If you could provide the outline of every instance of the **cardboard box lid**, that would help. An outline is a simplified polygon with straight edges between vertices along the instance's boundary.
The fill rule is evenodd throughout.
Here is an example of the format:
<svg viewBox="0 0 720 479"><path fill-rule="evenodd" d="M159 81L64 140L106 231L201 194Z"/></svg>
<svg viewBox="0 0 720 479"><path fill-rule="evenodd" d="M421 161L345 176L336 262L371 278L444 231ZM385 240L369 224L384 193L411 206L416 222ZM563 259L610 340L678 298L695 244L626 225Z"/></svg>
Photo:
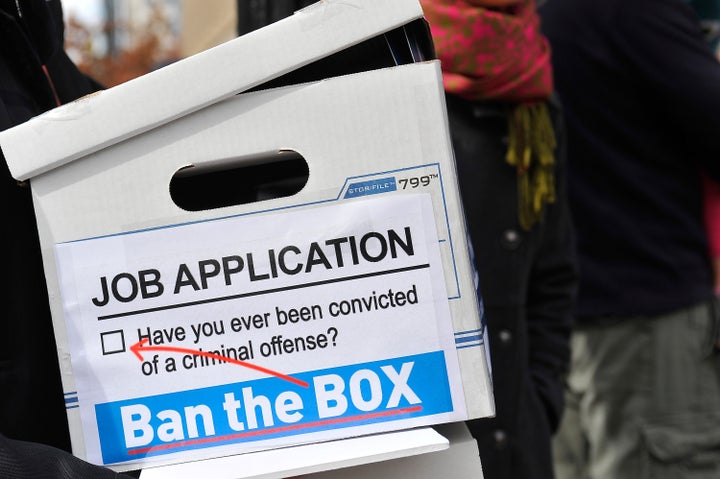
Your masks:
<svg viewBox="0 0 720 479"><path fill-rule="evenodd" d="M0 143L11 173L17 180L26 180L133 136L161 125L251 88L358 43L404 25L424 15L418 0L322 0L280 21L117 86L80 99L49 111L26 122L0 133Z"/></svg>

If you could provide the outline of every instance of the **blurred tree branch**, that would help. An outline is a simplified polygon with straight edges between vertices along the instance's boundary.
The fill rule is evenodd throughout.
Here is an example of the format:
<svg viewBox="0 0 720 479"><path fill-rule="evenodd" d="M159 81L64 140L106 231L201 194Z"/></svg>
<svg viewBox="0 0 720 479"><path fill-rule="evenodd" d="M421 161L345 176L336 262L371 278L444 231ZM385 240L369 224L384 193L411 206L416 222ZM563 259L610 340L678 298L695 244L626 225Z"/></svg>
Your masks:
<svg viewBox="0 0 720 479"><path fill-rule="evenodd" d="M172 32L169 18L160 6L154 3L151 6L151 13L143 24L124 24L120 22L104 22L97 28L85 24L73 16L66 17L66 28L65 37L66 49L81 70L105 86L111 87L147 73L178 58L179 42ZM103 38L107 38L108 32L112 35L122 36L127 42L116 42L114 55L97 45Z"/></svg>

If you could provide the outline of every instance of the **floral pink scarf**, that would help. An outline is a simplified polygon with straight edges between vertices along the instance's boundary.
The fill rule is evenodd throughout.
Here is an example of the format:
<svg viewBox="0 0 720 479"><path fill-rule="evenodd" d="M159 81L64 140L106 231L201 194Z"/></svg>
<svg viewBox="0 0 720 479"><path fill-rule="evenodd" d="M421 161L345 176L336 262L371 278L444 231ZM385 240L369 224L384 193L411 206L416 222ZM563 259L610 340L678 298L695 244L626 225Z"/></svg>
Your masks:
<svg viewBox="0 0 720 479"><path fill-rule="evenodd" d="M540 32L535 0L421 0L425 16L430 26L438 58L440 58L445 91L473 101L503 101L513 105L508 120L509 142L505 160L508 164L516 168L518 180L518 221L526 231L543 219L546 204L555 202L554 156L556 141L546 102L553 90L553 80L548 41Z"/></svg>
<svg viewBox="0 0 720 479"><path fill-rule="evenodd" d="M445 90L471 100L499 100L521 102L548 99L553 89L549 44L540 31L535 0L420 0L430 26L438 57L441 61ZM503 7L487 6L499 3L508 5Z"/></svg>

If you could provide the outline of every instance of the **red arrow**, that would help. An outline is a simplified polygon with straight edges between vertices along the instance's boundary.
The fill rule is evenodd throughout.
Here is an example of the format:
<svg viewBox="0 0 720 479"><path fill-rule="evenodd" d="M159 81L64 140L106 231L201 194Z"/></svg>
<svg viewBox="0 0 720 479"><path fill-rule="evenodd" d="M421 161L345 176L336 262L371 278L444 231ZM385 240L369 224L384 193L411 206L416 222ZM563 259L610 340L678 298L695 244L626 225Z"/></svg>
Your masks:
<svg viewBox="0 0 720 479"><path fill-rule="evenodd" d="M145 338L129 347L140 361L144 361L141 351L156 351L173 352L194 355L203 356L230 363L242 366L274 376L307 388L310 385L306 382L278 372L259 366L243 361L205 351L177 347L165 346L144 346L150 339Z"/></svg>

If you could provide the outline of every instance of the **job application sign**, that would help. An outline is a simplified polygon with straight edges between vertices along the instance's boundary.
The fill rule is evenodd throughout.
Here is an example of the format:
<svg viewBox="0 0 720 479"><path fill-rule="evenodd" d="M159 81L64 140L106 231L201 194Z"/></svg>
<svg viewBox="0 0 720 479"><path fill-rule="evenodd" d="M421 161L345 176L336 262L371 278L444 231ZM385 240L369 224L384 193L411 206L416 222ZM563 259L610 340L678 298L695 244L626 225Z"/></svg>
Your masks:
<svg viewBox="0 0 720 479"><path fill-rule="evenodd" d="M56 244L58 273L87 452L90 461L107 465L139 465L219 456L466 419L465 407L433 208L429 194L402 194L254 215L238 216Z"/></svg>

